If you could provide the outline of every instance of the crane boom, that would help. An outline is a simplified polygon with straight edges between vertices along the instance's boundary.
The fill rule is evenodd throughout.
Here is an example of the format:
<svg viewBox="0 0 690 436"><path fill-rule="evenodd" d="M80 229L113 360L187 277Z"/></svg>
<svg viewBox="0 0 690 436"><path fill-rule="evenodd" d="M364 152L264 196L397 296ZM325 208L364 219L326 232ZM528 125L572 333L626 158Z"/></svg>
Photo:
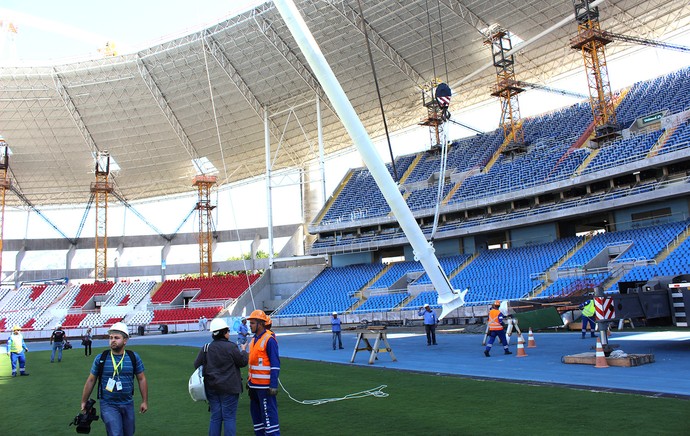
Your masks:
<svg viewBox="0 0 690 436"><path fill-rule="evenodd" d="M586 99L590 97L587 95L567 90L556 88L551 87L544 85L533 83L521 81L517 81L517 85L522 87L541 90L549 92L577 98L582 99Z"/></svg>
<svg viewBox="0 0 690 436"><path fill-rule="evenodd" d="M677 51L686 52L690 52L690 47L681 45L668 43L660 41L644 38L619 34L605 31L601 33L603 33L610 38L614 40L655 47L663 48Z"/></svg>

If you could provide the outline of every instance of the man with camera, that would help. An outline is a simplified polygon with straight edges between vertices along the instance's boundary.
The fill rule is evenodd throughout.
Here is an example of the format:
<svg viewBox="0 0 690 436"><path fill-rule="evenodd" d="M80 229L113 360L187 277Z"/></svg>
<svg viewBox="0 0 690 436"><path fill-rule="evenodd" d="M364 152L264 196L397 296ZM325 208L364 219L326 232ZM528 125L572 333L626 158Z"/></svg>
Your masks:
<svg viewBox="0 0 690 436"><path fill-rule="evenodd" d="M93 389L98 381L98 388L97 395L100 399L101 411L101 417L106 427L106 431L109 436L122 435L128 436L133 435L135 430L134 407L133 397L134 391L134 378L136 377L142 399L139 410L142 414L148 410L148 386L144 371L144 365L138 354L130 350L124 350L129 336L128 326L121 322L117 322L108 330L110 349L105 351L95 359L83 390L81 402L82 415L87 412L86 408Z"/></svg>

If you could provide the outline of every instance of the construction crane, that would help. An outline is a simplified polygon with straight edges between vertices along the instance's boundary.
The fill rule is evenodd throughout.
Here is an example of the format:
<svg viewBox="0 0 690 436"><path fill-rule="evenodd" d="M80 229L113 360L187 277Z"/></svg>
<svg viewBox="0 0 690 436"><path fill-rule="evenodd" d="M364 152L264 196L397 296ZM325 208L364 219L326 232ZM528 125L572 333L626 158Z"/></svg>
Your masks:
<svg viewBox="0 0 690 436"><path fill-rule="evenodd" d="M524 135L520 123L520 114L518 96L524 90L515 78L514 67L514 56L508 53L512 51L512 44L509 32L498 25L492 25L486 32L485 44L491 46L492 51L493 63L496 69L496 84L492 89L491 95L499 98L501 105L501 119L500 124L504 132L505 141L512 141L512 147L506 147L506 151L515 150L524 147Z"/></svg>
<svg viewBox="0 0 690 436"><path fill-rule="evenodd" d="M213 225L212 210L216 207L211 204L211 189L218 179L215 175L198 175L193 178L193 186L197 187L198 195L198 201L195 208L198 212L199 226L198 242L199 246L200 260L199 264L200 268L200 277L212 277L213 273L212 262L212 245L213 241L212 234Z"/></svg>
<svg viewBox="0 0 690 436"><path fill-rule="evenodd" d="M90 190L93 196L96 209L95 218L95 259L94 276L95 282L107 282L107 230L108 198L109 194L113 192L113 184L108 180L110 172L110 156L108 151L99 151L95 156L95 182L91 183Z"/></svg>
<svg viewBox="0 0 690 436"><path fill-rule="evenodd" d="M605 46L614 40L600 29L598 7L591 7L591 0L572 0L575 11L575 17L578 24L578 35L570 41L571 48L581 50L586 70L590 101L594 121L595 135L593 141L597 143L609 140L618 136L619 132L608 73L605 54Z"/></svg>
<svg viewBox="0 0 690 436"><path fill-rule="evenodd" d="M549 86L527 82L521 81L516 81L516 84L521 87L540 90L548 92L581 99L587 99L588 95L583 94L572 91L555 88Z"/></svg>
<svg viewBox="0 0 690 436"><path fill-rule="evenodd" d="M0 281L2 278L2 254L4 237L3 233L4 229L4 219L6 195L7 190L11 188L11 182L9 176L9 147L2 136L0 136Z"/></svg>
<svg viewBox="0 0 690 436"><path fill-rule="evenodd" d="M618 41L625 42L653 47L661 48L683 52L690 52L690 47L681 45L668 43L660 41L644 38L638 37L619 34L606 31L601 32L607 37L613 40Z"/></svg>

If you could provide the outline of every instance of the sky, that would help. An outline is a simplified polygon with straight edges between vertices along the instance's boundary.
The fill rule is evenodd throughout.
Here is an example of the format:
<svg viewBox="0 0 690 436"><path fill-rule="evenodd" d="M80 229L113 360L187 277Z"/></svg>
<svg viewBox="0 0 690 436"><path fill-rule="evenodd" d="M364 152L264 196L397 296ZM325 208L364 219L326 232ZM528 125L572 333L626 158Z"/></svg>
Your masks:
<svg viewBox="0 0 690 436"><path fill-rule="evenodd" d="M261 3L261 0L197 0L192 2L177 0L121 0L114 2L78 0L0 0L0 36L0 65L10 63L49 64L86 58L100 57L98 50L104 48L106 42L113 42L120 55L131 52L202 29ZM614 90L690 65L690 55L658 49L634 47L625 55L608 58L609 76ZM216 227L223 230L267 225L265 181L258 181L222 188L217 194ZM153 223L164 233L172 232L181 222L195 202L195 195L132 203L145 217L156 217L160 210L172 211L166 215L175 218ZM4 239L60 237L53 229L35 214L7 208ZM300 223L299 192L292 177L274 179L274 207L281 213L274 213L273 225ZM491 131L498 126L500 107L497 100L491 99L479 105L456 111L451 107L453 118L484 131ZM534 90L520 94L520 108L523 118L576 103L577 99ZM109 217L109 235L152 234L152 230L122 206L111 205ZM430 148L428 130L413 126L402 132L395 132L391 139L395 155L399 156ZM327 157L327 195L331 194L349 168L363 166L361 158L353 147L349 152ZM44 208L40 210L72 238L84 212L82 208ZM584 70L579 70L555 79L549 85L586 94L587 86ZM158 248L127 253L119 264L152 264L161 260ZM215 259L238 255L249 250L249 242L224 247ZM45 256L33 252L25 258L23 268L31 269L45 263ZM391 161L384 138L373 138L380 157L386 162ZM85 250L75 258L75 267L92 264L93 250ZM448 129L450 138L459 138L475 133L452 125ZM196 251L184 254L170 254L179 257L179 262L198 260ZM90 216L81 235L94 235L94 223ZM14 253L4 252L3 265L13 269ZM194 233L196 220L191 218L180 231ZM59 268L65 256L53 256L52 264ZM672 42L687 44L686 34L676 36ZM242 204L253 203L252 214L241 210ZM7 33L10 22L18 29L16 34ZM519 54L516 63L516 73L519 77ZM264 240L260 249L267 250L267 244ZM276 251L282 246L277 242Z"/></svg>
<svg viewBox="0 0 690 436"><path fill-rule="evenodd" d="M130 52L201 29L263 2L259 0L196 0L192 1L174 0L120 0L107 2L95 0L0 0L0 19L5 24L12 22L17 30L13 45L6 34L1 59L15 59L24 61L43 62L50 60L98 56L98 49L105 47L105 42L112 41L120 53Z"/></svg>

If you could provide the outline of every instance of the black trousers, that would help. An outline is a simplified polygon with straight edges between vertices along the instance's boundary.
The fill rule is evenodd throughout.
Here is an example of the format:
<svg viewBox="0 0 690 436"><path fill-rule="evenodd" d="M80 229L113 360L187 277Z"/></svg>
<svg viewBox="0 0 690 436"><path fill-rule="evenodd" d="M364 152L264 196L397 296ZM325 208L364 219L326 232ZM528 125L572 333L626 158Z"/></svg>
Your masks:
<svg viewBox="0 0 690 436"><path fill-rule="evenodd" d="M426 334L427 342L428 345L433 344L431 343L436 344L436 336L435 331L436 327L434 324L428 325L430 324L425 324L425 330Z"/></svg>

